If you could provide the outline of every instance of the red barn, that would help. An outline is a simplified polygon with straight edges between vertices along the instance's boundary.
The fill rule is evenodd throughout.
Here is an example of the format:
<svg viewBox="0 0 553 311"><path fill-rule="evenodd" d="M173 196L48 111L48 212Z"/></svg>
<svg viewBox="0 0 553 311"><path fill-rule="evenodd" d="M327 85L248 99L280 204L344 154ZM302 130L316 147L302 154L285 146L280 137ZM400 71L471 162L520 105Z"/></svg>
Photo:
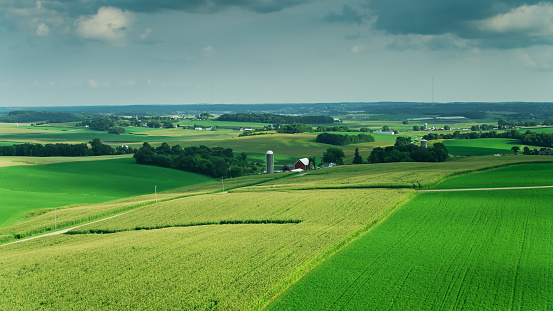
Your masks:
<svg viewBox="0 0 553 311"><path fill-rule="evenodd" d="M300 158L294 165L294 169L298 169L309 170L309 159L307 158Z"/></svg>

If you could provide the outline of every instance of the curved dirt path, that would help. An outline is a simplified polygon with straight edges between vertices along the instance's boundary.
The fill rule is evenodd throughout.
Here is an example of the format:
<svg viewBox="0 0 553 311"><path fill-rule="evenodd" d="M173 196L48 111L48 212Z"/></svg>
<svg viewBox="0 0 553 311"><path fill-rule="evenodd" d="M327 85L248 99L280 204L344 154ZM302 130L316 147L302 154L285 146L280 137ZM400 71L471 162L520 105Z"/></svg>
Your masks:
<svg viewBox="0 0 553 311"><path fill-rule="evenodd" d="M32 237L19 240L0 245L0 247L31 240L44 237L51 236L52 236L65 233L73 229L78 228L84 226L102 221L116 217L124 214L128 212L125 212L120 214L115 215L105 218L88 223L69 228L57 231L44 234Z"/></svg>
<svg viewBox="0 0 553 311"><path fill-rule="evenodd" d="M530 186L528 187L510 187L490 188L482 188L462 189L446 189L426 190L418 190L418 192L442 192L461 191L480 191L501 190L507 190L528 189L536 189L549 188L553 188L553 186Z"/></svg>

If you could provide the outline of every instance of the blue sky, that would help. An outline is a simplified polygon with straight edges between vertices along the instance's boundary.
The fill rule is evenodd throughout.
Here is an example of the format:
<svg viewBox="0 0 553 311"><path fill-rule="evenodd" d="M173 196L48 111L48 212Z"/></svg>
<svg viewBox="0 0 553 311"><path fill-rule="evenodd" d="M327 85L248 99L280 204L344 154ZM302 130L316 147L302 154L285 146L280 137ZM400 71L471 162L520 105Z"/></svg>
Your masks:
<svg viewBox="0 0 553 311"><path fill-rule="evenodd" d="M0 106L97 105L230 103L295 103L365 101L432 101L432 78L434 77L434 100L441 102L470 101L553 101L553 1L411 0L365 0L357 1L327 0L104 0L100 1L80 0L0 0Z"/></svg>

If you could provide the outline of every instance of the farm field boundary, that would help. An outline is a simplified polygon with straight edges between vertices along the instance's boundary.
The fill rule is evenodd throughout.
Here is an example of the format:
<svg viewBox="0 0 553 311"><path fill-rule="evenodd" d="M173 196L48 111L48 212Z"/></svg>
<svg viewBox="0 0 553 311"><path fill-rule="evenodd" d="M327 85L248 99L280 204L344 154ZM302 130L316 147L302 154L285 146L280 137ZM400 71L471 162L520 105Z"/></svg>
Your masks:
<svg viewBox="0 0 553 311"><path fill-rule="evenodd" d="M422 190L418 190L418 192L444 192L465 191L484 191L505 190L511 190L532 189L536 189L553 188L553 186L531 186L527 187L512 187L490 188L484 188L462 189L444 189Z"/></svg>
<svg viewBox="0 0 553 311"><path fill-rule="evenodd" d="M548 268L552 261L553 248L549 243L549 229L553 216L548 204L553 196L553 190L547 188L509 190L505 193L491 191L474 193L458 192L445 192L423 193L399 208L383 222L327 260L278 297L268 306L267 310L298 309L327 310L353 310L376 309L386 306L392 310L419 309L538 310L548 309L553 305L552 294L552 271Z"/></svg>
<svg viewBox="0 0 553 311"><path fill-rule="evenodd" d="M66 228L76 226L83 226L92 221L101 220L105 217L113 216L124 212L148 206L156 203L152 195L143 195L115 201L96 204L81 205L72 207L66 207L57 210L57 228ZM55 213L51 208L42 213L24 222L11 226L0 228L0 243L5 243L54 231ZM185 198L193 196L197 196L209 194L220 194L221 192L219 180L210 182L186 186L158 193L158 198L156 202L161 203ZM230 180L225 183L225 190L230 190L246 186L250 186L293 176L296 174L283 174L277 177L265 175L247 176Z"/></svg>

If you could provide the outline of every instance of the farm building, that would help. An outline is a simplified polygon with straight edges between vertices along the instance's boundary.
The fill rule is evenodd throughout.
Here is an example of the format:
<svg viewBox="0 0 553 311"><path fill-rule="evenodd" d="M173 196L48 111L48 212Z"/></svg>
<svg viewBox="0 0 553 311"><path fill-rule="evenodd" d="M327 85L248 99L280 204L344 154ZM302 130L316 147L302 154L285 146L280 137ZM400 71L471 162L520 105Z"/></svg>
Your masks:
<svg viewBox="0 0 553 311"><path fill-rule="evenodd" d="M539 155L553 155L553 150L540 150L539 153Z"/></svg>
<svg viewBox="0 0 553 311"><path fill-rule="evenodd" d="M300 158L294 165L294 169L298 169L309 170L309 159L307 158Z"/></svg>

